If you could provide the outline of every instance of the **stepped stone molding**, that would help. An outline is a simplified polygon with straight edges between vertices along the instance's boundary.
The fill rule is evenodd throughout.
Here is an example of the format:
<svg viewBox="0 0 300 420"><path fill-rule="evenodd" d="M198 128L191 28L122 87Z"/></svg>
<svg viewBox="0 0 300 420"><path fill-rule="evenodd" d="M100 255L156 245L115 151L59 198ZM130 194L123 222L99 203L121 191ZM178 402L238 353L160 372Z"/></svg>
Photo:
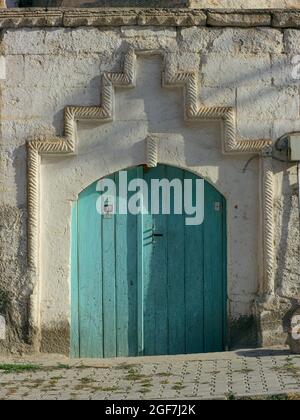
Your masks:
<svg viewBox="0 0 300 420"><path fill-rule="evenodd" d="M198 102L199 92L198 74L195 72L180 72L175 74L171 74L166 71L163 76L163 83L164 87L182 87L184 92L184 99L185 121L192 121L223 120L224 124L224 135L222 147L224 153L258 153L272 144L271 140L262 139L254 140L246 140L238 138L236 124L236 110L231 107L208 107Z"/></svg>
<svg viewBox="0 0 300 420"><path fill-rule="evenodd" d="M131 47L125 55L123 72L106 72L102 75L101 102L100 106L66 106L64 116L64 135L60 137L37 137L27 142L28 152L28 265L35 282L33 296L32 308L38 307L39 285L38 275L39 269L40 215L40 175L41 155L56 155L65 156L77 154L77 121L88 120L94 120L106 122L114 120L114 107L115 87L134 88L136 83L136 63L137 55L150 55L157 54L157 51L134 51ZM273 179L272 160L266 151L270 150L273 141L264 139L252 140L240 139L237 134L236 121L236 110L231 107L208 107L199 102L199 81L197 72L182 72L172 73L167 65L163 72L162 79L163 88L183 88L184 116L187 123L191 121L198 122L210 120L223 121L224 131L222 142L222 149L224 154L256 153L262 155L263 196L262 201L263 208L264 254L265 275L263 291L264 294L273 294L274 290L274 243L273 220ZM146 139L147 153L146 163L151 167L156 166L158 162L158 139L154 136L150 136ZM36 320L36 315L32 314L32 325ZM37 332L39 327L33 324L32 329ZM35 313L39 311L35 309Z"/></svg>
<svg viewBox="0 0 300 420"><path fill-rule="evenodd" d="M122 8L82 8L78 9L66 8L51 8L47 10L42 8L14 9L0 9L0 28L45 27L72 27L87 26L102 27L109 26L113 27L126 26L159 26L182 27L200 26L219 27L255 27L300 28L300 13L299 9L286 9L282 10L274 9L267 10L252 9L254 10L227 9L214 11L210 9L171 8L167 9L131 8Z"/></svg>

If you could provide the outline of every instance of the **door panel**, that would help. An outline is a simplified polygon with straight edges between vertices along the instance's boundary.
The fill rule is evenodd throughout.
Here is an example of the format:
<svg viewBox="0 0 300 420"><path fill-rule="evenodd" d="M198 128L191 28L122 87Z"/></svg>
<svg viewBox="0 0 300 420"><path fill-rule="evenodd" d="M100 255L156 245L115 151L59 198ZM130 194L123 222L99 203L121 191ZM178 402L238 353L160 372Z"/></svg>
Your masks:
<svg viewBox="0 0 300 420"><path fill-rule="evenodd" d="M199 334L199 331L204 331L204 252L205 247L204 232L204 224L193 226L185 226L184 238L185 242L185 279L186 301L186 352L191 353L204 352L204 334ZM195 180L198 178L194 175L189 173L185 173L185 179L190 179ZM195 189L193 184L193 194ZM206 195L204 200L207 200ZM204 217L206 220L206 213Z"/></svg>
<svg viewBox="0 0 300 420"><path fill-rule="evenodd" d="M127 215L119 214L117 206L115 215L102 216L97 213L96 204L100 194L96 189L97 182L82 192L73 209L72 232L72 356L83 357L104 357L192 353L224 350L226 310L226 203L221 194L206 182L205 187L205 222L198 226L187 226L185 222L186 214L175 214L173 203L170 215L160 214ZM152 179L166 179L171 180L198 179L195 175L177 168L161 165L148 171L140 167L127 171L128 183L134 178L144 178L150 188ZM109 176L118 186L120 173ZM175 193L171 188L171 204ZM148 198L151 205L151 187ZM129 198L134 193L127 193Z"/></svg>
<svg viewBox="0 0 300 420"><path fill-rule="evenodd" d="M164 239L167 246L167 272L168 294L167 298L168 306L168 313L169 351L176 354L182 354L186 353L186 299L185 276L185 216L174 214L174 190L171 190L171 212L169 216L165 217L167 224L167 231ZM169 180L178 179L183 182L184 176L184 172L178 168L165 167L165 178Z"/></svg>
<svg viewBox="0 0 300 420"><path fill-rule="evenodd" d="M103 357L103 340L104 336L103 315L103 293L102 280L103 276L102 253L102 221L96 210L96 203L98 196L96 189L96 185L92 185L81 193L78 203L78 277L79 299L79 330L80 352L80 357Z"/></svg>
<svg viewBox="0 0 300 420"><path fill-rule="evenodd" d="M116 245L116 302L117 342L116 354L119 356L133 356L137 354L138 343L137 340L137 312L136 308L137 292L137 217L129 214L128 215L118 214L116 217L115 237ZM128 173L128 182L137 177L137 170L133 170ZM119 182L119 176L117 173L116 179L117 186Z"/></svg>
<svg viewBox="0 0 300 420"><path fill-rule="evenodd" d="M149 215L144 219L144 232L151 238L147 240L147 244L145 247L146 253L144 257L144 294L143 298L144 302L144 355L161 354L168 354L168 336L167 332L168 320L168 309L167 305L168 295L167 272L167 223L166 216L158 214L153 216ZM151 183L151 179L162 179L165 175L165 171L163 166L159 166L144 173L144 178L149 186ZM151 188L149 188L149 204L151 201ZM164 236L153 236L153 234L162 235Z"/></svg>

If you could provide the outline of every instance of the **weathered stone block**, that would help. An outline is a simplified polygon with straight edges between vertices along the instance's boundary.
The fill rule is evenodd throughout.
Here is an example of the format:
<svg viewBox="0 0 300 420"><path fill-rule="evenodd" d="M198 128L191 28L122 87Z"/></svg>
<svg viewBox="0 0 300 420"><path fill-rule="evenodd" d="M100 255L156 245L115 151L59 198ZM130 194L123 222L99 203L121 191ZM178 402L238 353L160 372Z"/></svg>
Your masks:
<svg viewBox="0 0 300 420"><path fill-rule="evenodd" d="M286 118L288 119L279 119L274 121L273 124L273 129L272 138L277 139L289 132L293 132L300 131L300 119L290 119ZM288 190L288 194L292 193L291 192L289 188L289 184L288 182L286 183ZM279 230L278 234L281 234L281 231ZM279 193L281 193L281 190L279 190ZM287 236L287 231L286 234Z"/></svg>
<svg viewBox="0 0 300 420"><path fill-rule="evenodd" d="M241 55L217 54L209 54L202 57L201 61L202 65L203 83L204 86L234 87L241 86L251 86L259 84L261 87L271 84L271 65L270 56L266 55L260 56L259 61L255 55Z"/></svg>
<svg viewBox="0 0 300 420"><path fill-rule="evenodd" d="M120 48L121 44L121 40L119 34L119 30L104 29L84 27L83 28L69 29L56 28L47 30L45 36L45 47L47 52L52 53L96 53L104 52L108 55Z"/></svg>
<svg viewBox="0 0 300 420"><path fill-rule="evenodd" d="M100 64L102 64L102 71L106 61L101 55L92 54L75 57L57 56L46 55L42 60L40 56L25 56L25 74L24 83L26 86L30 86L38 88L59 86L59 88L66 87L87 86L91 84L97 84L100 89ZM73 73L72 81L70 81L70 74Z"/></svg>
<svg viewBox="0 0 300 420"><path fill-rule="evenodd" d="M185 28L180 30L180 39L179 46L181 50L186 51L194 52L209 51L212 43L217 37L220 32L219 30L213 31L206 28L198 28L192 27L194 28Z"/></svg>
<svg viewBox="0 0 300 420"><path fill-rule="evenodd" d="M175 28L147 28L139 27L141 28L129 27L122 27L121 30L122 37L126 42L128 44L137 49L143 49L156 50L161 49L173 51L177 49L177 33Z"/></svg>
<svg viewBox="0 0 300 420"><path fill-rule="evenodd" d="M282 12L274 13L272 23L274 27L287 28L300 28L300 10L299 12L295 11L290 11L286 12Z"/></svg>
<svg viewBox="0 0 300 420"><path fill-rule="evenodd" d="M63 122L63 113L64 107L70 104L77 105L99 105L100 101L100 86L91 85L87 87L83 86L79 86L72 88L65 85L60 85L53 89L46 87L35 89L35 94L32 95L33 88L31 87L9 89L3 91L3 100L6 104L2 112L3 118L8 121L19 120L25 121L32 118L39 120L46 120L55 118L55 123L61 125Z"/></svg>
<svg viewBox="0 0 300 420"><path fill-rule="evenodd" d="M283 37L280 31L274 30L267 28L262 28L258 29L226 29L215 41L212 48L217 48L220 50L236 52L243 52L249 54L254 54L281 53L283 49Z"/></svg>
<svg viewBox="0 0 300 420"><path fill-rule="evenodd" d="M146 39L149 37L156 37L161 38L159 37L172 38L176 38L177 34L176 29L172 28L155 28L157 27L151 28L150 28L128 27L123 27L125 28L121 28L121 34L125 37L131 38L136 37L140 37L144 39Z"/></svg>
<svg viewBox="0 0 300 420"><path fill-rule="evenodd" d="M258 138L265 139L272 138L272 122L264 120L253 119L249 119L246 120L238 119L237 124L238 135L242 138L247 139L260 139ZM248 169L251 170L251 168Z"/></svg>
<svg viewBox="0 0 300 420"><path fill-rule="evenodd" d="M74 30L58 28L53 29L42 30L32 29L24 29L24 31L12 30L5 32L3 40L4 49L6 54L41 55L47 54L70 53L79 53L112 52L119 48L121 44L121 40L116 31L94 28L79 28Z"/></svg>
<svg viewBox="0 0 300 420"><path fill-rule="evenodd" d="M299 86L300 82L300 58L295 57L295 55L279 54L271 54L271 65L272 81L274 85L279 86L289 86L294 85Z"/></svg>
<svg viewBox="0 0 300 420"><path fill-rule="evenodd" d="M286 53L293 54L300 54L300 31L298 30L290 29L284 31L284 48Z"/></svg>
<svg viewBox="0 0 300 420"><path fill-rule="evenodd" d="M205 87L203 86L200 93L200 99L203 104L207 106L234 106L236 99L236 90L233 88L225 88Z"/></svg>
<svg viewBox="0 0 300 420"><path fill-rule="evenodd" d="M15 148L23 147L30 138L32 138L38 134L42 135L55 136L59 131L59 124L53 124L53 118L48 118L48 121L45 117L41 120L35 119L29 120L3 121L1 126L2 130L3 142L6 148L11 151Z"/></svg>
<svg viewBox="0 0 300 420"><path fill-rule="evenodd" d="M9 86L15 86L13 87L20 86L23 82L24 84L24 56L22 55L18 55L14 56L6 56L5 59L7 72L6 70L6 85Z"/></svg>
<svg viewBox="0 0 300 420"><path fill-rule="evenodd" d="M235 53L239 52L250 53L254 54L259 53L265 54L270 53L281 53L283 50L283 35L279 30L268 28L248 29L238 28L216 29L200 28L189 28L181 30L181 38L180 47L186 50L195 52L210 51L215 52L219 51Z"/></svg>
<svg viewBox="0 0 300 420"><path fill-rule="evenodd" d="M183 53L177 52L179 53L168 53L165 60L168 71L174 74L179 71L182 72L199 72L200 64L200 55L193 53Z"/></svg>
<svg viewBox="0 0 300 420"><path fill-rule="evenodd" d="M285 118L288 119L299 118L299 93L297 88L290 87L278 89L272 86L267 86L263 87L256 84L251 86L244 86L237 89L237 106L238 118L242 121L249 119L249 115L253 119L264 120L272 122L275 119Z"/></svg>
<svg viewBox="0 0 300 420"><path fill-rule="evenodd" d="M228 27L248 27L271 26L271 14L261 13L222 13L208 12L207 24L211 26Z"/></svg>
<svg viewBox="0 0 300 420"><path fill-rule="evenodd" d="M2 44L5 54L10 55L19 54L17 55L28 54L43 54L46 52L45 41L45 30L25 29L21 31L17 30L13 30L5 31L3 35L3 39Z"/></svg>

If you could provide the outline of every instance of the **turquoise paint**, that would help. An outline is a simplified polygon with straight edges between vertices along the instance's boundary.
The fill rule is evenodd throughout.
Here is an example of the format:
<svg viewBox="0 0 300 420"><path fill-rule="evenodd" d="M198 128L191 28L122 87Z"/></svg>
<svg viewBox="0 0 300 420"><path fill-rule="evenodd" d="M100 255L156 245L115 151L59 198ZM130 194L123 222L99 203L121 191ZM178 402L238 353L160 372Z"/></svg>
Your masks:
<svg viewBox="0 0 300 420"><path fill-rule="evenodd" d="M167 225L167 238L166 242L167 250L167 290L168 312L167 325L169 337L168 340L168 347L165 353L186 354L186 339L187 341L186 316L187 311L186 304L186 294L185 261L186 252L185 247L185 221L183 216L174 214L174 204L173 206L174 193L172 190L171 195L172 204L171 209L171 214L165 218ZM176 168L165 167L165 177L169 180L177 179L184 180L184 171Z"/></svg>
<svg viewBox="0 0 300 420"><path fill-rule="evenodd" d="M108 217L102 217L102 236L101 240L102 248L102 255L103 277L102 281L103 295L103 321L104 353L104 357L115 357L116 355L116 228L116 220L117 216L112 215ZM115 180L115 176L110 176L111 180ZM97 218L100 218L99 213Z"/></svg>
<svg viewBox="0 0 300 420"><path fill-rule="evenodd" d="M103 297L103 265L102 256L103 252L102 241L102 226L101 219L96 210L96 202L99 195L96 190L96 184L90 186L80 194L78 202L78 274L79 278L78 282L79 286L79 335L80 341L79 346L80 357L104 357L104 352Z"/></svg>
<svg viewBox="0 0 300 420"><path fill-rule="evenodd" d="M226 310L227 304L226 289L226 202L222 195L206 181L205 186L205 222L199 226L185 226L185 215L175 215L172 207L170 215L124 215L118 214L107 217L99 215L96 210L96 203L100 193L96 191L96 182L80 194L78 204L73 206L72 235L72 355L83 357L105 357L193 353L224 350L226 345ZM149 184L152 179L198 179L195 175L177 168L160 165L156 168L145 170L141 167L128 170L128 183L132 178L143 177ZM119 173L109 177L119 183ZM152 237L153 232L160 236Z"/></svg>
<svg viewBox="0 0 300 420"><path fill-rule="evenodd" d="M200 331L204 331L204 283L205 279L204 270L204 250L206 245L204 235L204 224L197 226L186 226L184 230L185 240L185 296L186 318L186 352L191 353L204 352L204 334L199 334L199 330L194 326L197 325ZM198 179L195 175L185 172L185 179ZM209 198L205 197L206 201Z"/></svg>
<svg viewBox="0 0 300 420"><path fill-rule="evenodd" d="M145 254L144 247L147 243L147 230L145 228L145 224L149 216L140 213L137 217L137 230L136 239L137 247L136 245L137 253L137 278L136 276L137 284L137 349L137 354L134 355L143 356L144 354L144 289L144 280L145 276L144 261ZM136 177L144 177L143 168L139 167L137 170L132 170L132 171ZM145 235L145 230L146 230L146 238Z"/></svg>

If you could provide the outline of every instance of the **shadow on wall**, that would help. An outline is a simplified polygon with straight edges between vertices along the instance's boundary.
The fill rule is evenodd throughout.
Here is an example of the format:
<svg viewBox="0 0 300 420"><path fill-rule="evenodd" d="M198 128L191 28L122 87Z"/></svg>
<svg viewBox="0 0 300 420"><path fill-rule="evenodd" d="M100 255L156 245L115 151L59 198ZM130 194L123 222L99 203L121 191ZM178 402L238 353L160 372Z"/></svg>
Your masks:
<svg viewBox="0 0 300 420"><path fill-rule="evenodd" d="M299 216L297 209L298 203L298 189L297 184L291 184L291 180L290 165L283 168L278 168L278 173L283 172L282 179L282 193L283 197L282 201L276 203L278 216L282 218L277 224L281 224L280 235L277 258L276 287L280 292L281 295L286 295L284 290L285 280L292 281L291 276L296 276L295 280L297 281L300 274L300 271L297 264L293 265L293 261L288 261L288 252L290 247L293 246L293 254L298 261L299 259L299 230L298 228L300 221L298 220ZM295 226L296 230L291 231L291 225ZM295 296L295 290L293 290L293 296ZM298 270L297 271L293 270L293 267ZM277 171L274 167L274 173ZM284 278L288 276L288 279Z"/></svg>
<svg viewBox="0 0 300 420"><path fill-rule="evenodd" d="M300 290L299 281L300 271L298 262L300 257L300 248L299 241L300 235L299 228L300 226L298 202L298 187L297 182L293 183L292 181L291 164L283 168L279 168L279 172L283 172L282 181L282 194L283 198L281 202L276 203L278 217L282 218L276 222L276 225L281 225L277 257L276 284L277 294L287 300L282 317L282 325L284 333L288 334L290 328L291 320L294 312L300 305ZM273 172L276 173L276 167Z"/></svg>

